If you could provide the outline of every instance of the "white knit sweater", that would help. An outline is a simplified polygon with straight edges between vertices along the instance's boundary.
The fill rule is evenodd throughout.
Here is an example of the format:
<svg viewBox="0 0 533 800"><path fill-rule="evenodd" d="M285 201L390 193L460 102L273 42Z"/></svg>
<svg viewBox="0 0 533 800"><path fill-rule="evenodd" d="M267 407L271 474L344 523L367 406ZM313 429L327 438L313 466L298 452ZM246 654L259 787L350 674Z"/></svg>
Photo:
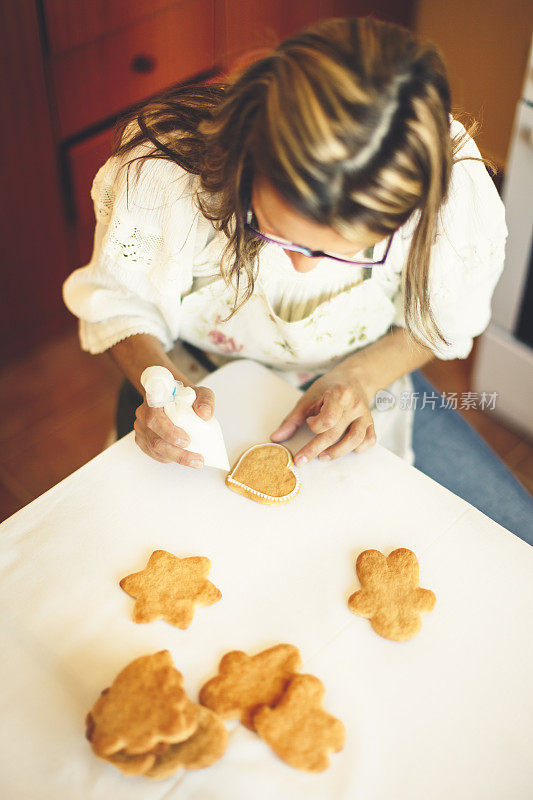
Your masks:
<svg viewBox="0 0 533 800"><path fill-rule="evenodd" d="M168 352L180 335L180 299L193 288L194 267L213 231L211 224L200 215L192 200L197 179L169 160L151 159L143 164L138 184L131 177L128 193L125 168L118 173L119 159L111 156L96 173L91 189L96 221L93 252L89 264L75 269L63 284L63 298L70 311L78 317L81 348L97 354L136 332L156 335ZM451 345L432 348L439 358L467 357L474 337L483 331L489 322L491 295L503 268L507 229L503 204L483 163L465 160L453 166L449 197L440 210L438 236L432 254L430 289L434 316ZM272 300L286 318L311 311L313 306L350 285L346 277L346 267L329 262L327 270L318 268L307 275L281 271L269 281ZM404 325L400 278L417 218L414 214L395 236L385 267L374 271L373 280L377 280L398 309L394 324ZM468 139L460 155L481 155L473 139ZM465 130L460 122L452 119L451 135ZM148 150L141 146L132 156Z"/></svg>
<svg viewBox="0 0 533 800"><path fill-rule="evenodd" d="M219 366L226 358L249 357L279 369L296 384L383 335L391 325L405 325L401 280L418 215L418 211L396 232L385 265L373 269L370 279L363 282L360 268L323 260L308 274L297 274L282 248L268 244L260 253L257 285L253 296L230 322L221 324L231 304L220 279L220 253L225 241L192 203L198 180L169 160L149 160L143 164L138 183L126 184L126 171L114 156L97 171L92 187L96 224L93 253L89 264L75 269L63 284L63 298L69 310L78 317L81 348L97 354L132 334L147 333L157 337L169 353L180 337L208 351ZM442 359L465 358L471 350L473 339L489 324L491 296L503 268L507 231L504 206L482 161L462 161L453 165L448 198L439 211L436 240L431 252L430 299L436 322L450 344L429 347ZM413 463L412 436L414 409L397 403L384 414L371 406L378 441L409 463ZM413 391L408 374L387 388L397 400ZM470 137L462 147L461 155L481 155ZM451 119L451 135L465 131L458 121ZM379 242L375 256L384 254ZM142 146L130 158L147 150Z"/></svg>

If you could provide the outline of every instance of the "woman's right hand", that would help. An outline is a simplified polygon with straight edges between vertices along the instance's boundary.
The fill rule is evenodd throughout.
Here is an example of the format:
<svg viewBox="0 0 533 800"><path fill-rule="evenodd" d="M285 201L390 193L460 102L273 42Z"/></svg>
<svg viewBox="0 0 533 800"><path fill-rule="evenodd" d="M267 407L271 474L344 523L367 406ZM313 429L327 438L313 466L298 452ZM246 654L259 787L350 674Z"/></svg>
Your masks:
<svg viewBox="0 0 533 800"><path fill-rule="evenodd" d="M136 444L149 456L162 463L174 462L197 469L201 468L204 462L202 455L187 450L190 440L186 432L172 423L163 408L153 408L148 405L145 398L142 404L135 410L136 419L134 425ZM201 387L194 387L197 396L192 408L201 419L207 420L211 418L214 412L214 394L209 388Z"/></svg>

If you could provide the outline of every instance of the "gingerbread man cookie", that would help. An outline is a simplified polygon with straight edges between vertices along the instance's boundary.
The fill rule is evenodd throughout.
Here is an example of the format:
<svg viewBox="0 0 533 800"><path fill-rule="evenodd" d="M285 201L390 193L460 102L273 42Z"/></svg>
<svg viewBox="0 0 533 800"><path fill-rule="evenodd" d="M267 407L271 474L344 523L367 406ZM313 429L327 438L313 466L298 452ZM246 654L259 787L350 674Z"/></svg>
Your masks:
<svg viewBox="0 0 533 800"><path fill-rule="evenodd" d="M210 568L209 558L199 557L180 558L164 550L157 550L152 553L145 569L124 578L120 581L120 587L136 600L133 611L134 622L142 623L162 619L182 629L189 627L193 618L196 605L205 606L215 603L222 597L221 592L207 578Z"/></svg>
<svg viewBox="0 0 533 800"><path fill-rule="evenodd" d="M398 548L386 557L378 550L367 550L359 554L356 563L356 571L362 588L351 595L348 601L348 606L353 613L369 619L374 630L383 637L397 641L403 641L412 638L420 629L422 625L421 614L431 612L437 600L433 591L419 587L419 566L415 553L405 548Z"/></svg>
<svg viewBox="0 0 533 800"><path fill-rule="evenodd" d="M223 656L219 666L219 674L207 682L200 691L200 703L216 712L224 719L240 719L245 726L253 730L252 717L257 708L263 704L272 705L280 698L289 680L301 667L301 657L297 648L289 644L278 644L251 657L241 651L232 651Z"/></svg>
<svg viewBox="0 0 533 800"><path fill-rule="evenodd" d="M323 710L324 687L320 680L313 675L299 674L292 677L279 701L273 709L263 705L253 716L253 723L258 734L282 760L295 768L311 772L321 772L329 766L329 755L342 749L345 739L345 730L342 722Z"/></svg>
<svg viewBox="0 0 533 800"><path fill-rule="evenodd" d="M284 445L272 443L256 444L247 449L239 458L226 478L226 485L234 491L262 504L277 505L289 502L297 495L300 489L300 480L294 468L294 461L291 453Z"/></svg>

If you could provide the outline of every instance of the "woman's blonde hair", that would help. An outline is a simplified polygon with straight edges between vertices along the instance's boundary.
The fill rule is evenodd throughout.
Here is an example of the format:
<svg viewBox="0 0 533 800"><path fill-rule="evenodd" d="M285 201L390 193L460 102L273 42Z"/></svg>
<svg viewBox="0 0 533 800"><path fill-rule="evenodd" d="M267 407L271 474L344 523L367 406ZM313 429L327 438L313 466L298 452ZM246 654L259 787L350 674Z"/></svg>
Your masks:
<svg viewBox="0 0 533 800"><path fill-rule="evenodd" d="M261 241L243 226L250 203L254 175L262 174L295 210L309 219L331 227L351 241L370 235L385 238L407 221L415 211L418 216L403 274L404 309L407 328L418 342L437 344L446 341L438 328L431 309L429 291L430 250L434 242L439 208L447 196L452 166L464 141L479 130L477 121L453 141L450 136L450 92L444 61L436 45L419 39L400 25L366 17L323 21L282 42L276 49L231 76L227 82L180 87L163 93L140 109L122 117L115 132L114 154L121 157L143 142L152 142L153 151L134 160L166 157L200 178L196 202L204 215L228 237L220 268L227 284L236 288L234 313L252 294ZM125 139L124 132L132 119L137 119L138 133Z"/></svg>

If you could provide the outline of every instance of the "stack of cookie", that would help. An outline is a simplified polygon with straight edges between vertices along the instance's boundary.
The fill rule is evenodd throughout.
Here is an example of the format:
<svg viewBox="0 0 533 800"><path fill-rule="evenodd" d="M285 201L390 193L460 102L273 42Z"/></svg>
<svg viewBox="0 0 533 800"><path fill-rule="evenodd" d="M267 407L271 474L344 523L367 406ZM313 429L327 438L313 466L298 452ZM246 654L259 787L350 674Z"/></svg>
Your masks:
<svg viewBox="0 0 533 800"><path fill-rule="evenodd" d="M144 656L133 661L120 672L110 687L103 691L86 718L86 735L95 754L111 763L126 775L144 775L151 778L167 778L182 769L196 769L208 766L220 758L225 752L228 735L224 724L214 712L190 701L183 688L183 677L174 665L168 649L151 655Z"/></svg>
<svg viewBox="0 0 533 800"><path fill-rule="evenodd" d="M300 674L301 658L298 649L291 644L279 644L251 657L241 651L228 652L221 660L218 675L207 682L200 691L200 702L225 719L238 719L248 728L257 732L279 757L293 767L310 772L321 772L329 766L329 755L342 749L345 738L345 730L342 722L323 710L324 686L314 675Z"/></svg>

